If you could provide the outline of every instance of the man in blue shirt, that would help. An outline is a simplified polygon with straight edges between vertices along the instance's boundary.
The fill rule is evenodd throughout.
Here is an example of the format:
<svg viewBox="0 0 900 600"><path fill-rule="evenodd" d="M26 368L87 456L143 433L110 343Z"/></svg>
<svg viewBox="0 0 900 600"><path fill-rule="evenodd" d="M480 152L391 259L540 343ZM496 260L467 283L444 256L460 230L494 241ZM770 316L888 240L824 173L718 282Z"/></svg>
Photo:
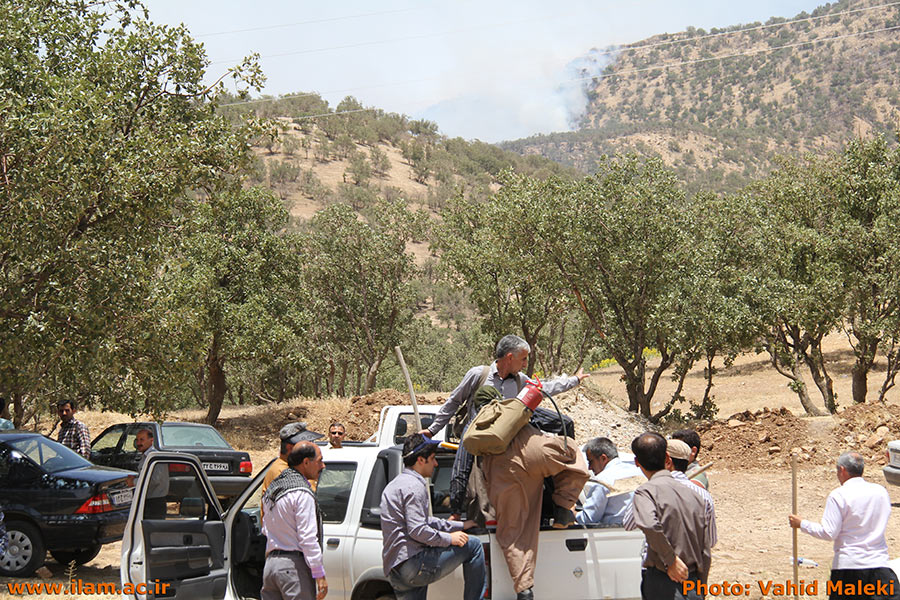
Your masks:
<svg viewBox="0 0 900 600"><path fill-rule="evenodd" d="M403 447L404 471L387 485L382 495L380 507L383 538L383 567L399 600L426 600L428 584L444 577L462 564L465 583L463 596L464 600L479 600L483 595L486 585L485 561L481 542L462 531L474 526L474 521L450 521L430 516L426 479L432 476L437 464L435 455L437 442L417 433L408 438Z"/></svg>
<svg viewBox="0 0 900 600"><path fill-rule="evenodd" d="M9 420L2 417L6 409L7 401L5 397L0 397L0 431L5 430L11 430L15 428L13 423Z"/></svg>
<svg viewBox="0 0 900 600"><path fill-rule="evenodd" d="M627 507L631 504L635 489L646 479L633 461L620 458L615 444L609 438L597 437L586 443L584 449L588 465L594 476L587 484L584 491L586 498L583 504L583 510L576 515L577 522L583 525L596 524L615 526L622 525L624 515Z"/></svg>

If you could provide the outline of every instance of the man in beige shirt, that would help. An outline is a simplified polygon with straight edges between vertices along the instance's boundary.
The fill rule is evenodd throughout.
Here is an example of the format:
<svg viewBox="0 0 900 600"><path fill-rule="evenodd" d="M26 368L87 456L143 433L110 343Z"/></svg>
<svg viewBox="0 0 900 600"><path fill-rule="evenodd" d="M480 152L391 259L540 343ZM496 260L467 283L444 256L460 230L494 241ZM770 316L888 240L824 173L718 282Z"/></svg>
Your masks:
<svg viewBox="0 0 900 600"><path fill-rule="evenodd" d="M632 446L636 464L649 480L635 491L632 507L633 523L625 518L625 529L639 528L644 532L647 544L647 551L643 563L641 590L644 600L697 599L703 597L692 590L682 593L682 582L686 580L706 583L711 562L706 507L702 498L692 489L673 478L666 468L667 442L660 434L647 432L633 439Z"/></svg>

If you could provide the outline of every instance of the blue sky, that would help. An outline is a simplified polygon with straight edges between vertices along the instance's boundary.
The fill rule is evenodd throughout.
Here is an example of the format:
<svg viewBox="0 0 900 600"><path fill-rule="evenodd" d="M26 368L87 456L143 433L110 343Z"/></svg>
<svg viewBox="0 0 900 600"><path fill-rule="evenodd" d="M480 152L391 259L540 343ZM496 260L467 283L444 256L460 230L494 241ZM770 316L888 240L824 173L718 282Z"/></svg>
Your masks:
<svg viewBox="0 0 900 600"><path fill-rule="evenodd" d="M365 105L436 121L443 134L492 142L569 129L570 115L584 107L584 99L573 73L573 61L593 49L634 42L658 33L683 31L689 26L706 29L765 20L772 16L791 18L802 11L810 12L823 2L804 0L759 0L750 3L725 0L559 0L555 1L461 0L456 1L406 0L311 2L300 0L216 0L145 0L152 21L171 24L184 23L196 38L204 43L212 63L208 75L212 81L250 52L259 52L268 83L264 93L276 95L308 91L318 92L334 107L344 96L353 95Z"/></svg>

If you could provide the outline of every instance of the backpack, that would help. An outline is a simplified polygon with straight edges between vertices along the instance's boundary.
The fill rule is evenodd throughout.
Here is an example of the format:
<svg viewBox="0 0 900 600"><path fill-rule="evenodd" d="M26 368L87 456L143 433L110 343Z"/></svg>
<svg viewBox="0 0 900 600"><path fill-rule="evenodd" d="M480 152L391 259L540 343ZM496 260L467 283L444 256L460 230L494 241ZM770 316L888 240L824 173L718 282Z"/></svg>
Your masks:
<svg viewBox="0 0 900 600"><path fill-rule="evenodd" d="M531 418L530 423L537 428L543 431L560 435L564 435L571 438L575 439L575 431L573 419L567 415L562 414L562 424L560 420L560 414L553 410L538 407Z"/></svg>
<svg viewBox="0 0 900 600"><path fill-rule="evenodd" d="M469 409L474 399L475 392L484 385L490 372L490 365L486 365L482 367L482 372L478 384L473 392L459 405L450 422L448 430L448 438L453 439L460 440L463 432L468 422Z"/></svg>

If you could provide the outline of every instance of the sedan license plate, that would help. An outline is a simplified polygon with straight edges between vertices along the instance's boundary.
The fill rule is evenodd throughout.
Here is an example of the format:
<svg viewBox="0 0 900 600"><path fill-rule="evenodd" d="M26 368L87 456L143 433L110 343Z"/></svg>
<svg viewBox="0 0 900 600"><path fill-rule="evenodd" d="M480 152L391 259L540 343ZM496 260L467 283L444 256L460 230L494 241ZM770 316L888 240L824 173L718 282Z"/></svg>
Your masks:
<svg viewBox="0 0 900 600"><path fill-rule="evenodd" d="M201 464L205 471L229 471L231 466L227 463L213 462L205 462Z"/></svg>
<svg viewBox="0 0 900 600"><path fill-rule="evenodd" d="M107 493L113 505L120 506L130 504L133 499L133 488L127 488L129 489L113 491Z"/></svg>

